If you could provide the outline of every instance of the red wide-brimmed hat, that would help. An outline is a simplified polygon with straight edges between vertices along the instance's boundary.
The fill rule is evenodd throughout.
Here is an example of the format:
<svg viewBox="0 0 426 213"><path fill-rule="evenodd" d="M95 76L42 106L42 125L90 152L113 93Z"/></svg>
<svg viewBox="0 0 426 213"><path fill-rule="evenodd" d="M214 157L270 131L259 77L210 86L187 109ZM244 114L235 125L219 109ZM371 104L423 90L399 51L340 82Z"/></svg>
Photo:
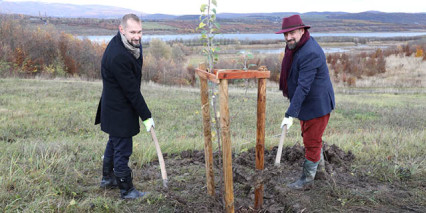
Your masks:
<svg viewBox="0 0 426 213"><path fill-rule="evenodd" d="M307 25L304 25L300 16L298 15L294 15L284 18L283 19L282 26L282 30L281 30L275 33L278 34L289 32L300 28L310 29L309 28L311 27Z"/></svg>

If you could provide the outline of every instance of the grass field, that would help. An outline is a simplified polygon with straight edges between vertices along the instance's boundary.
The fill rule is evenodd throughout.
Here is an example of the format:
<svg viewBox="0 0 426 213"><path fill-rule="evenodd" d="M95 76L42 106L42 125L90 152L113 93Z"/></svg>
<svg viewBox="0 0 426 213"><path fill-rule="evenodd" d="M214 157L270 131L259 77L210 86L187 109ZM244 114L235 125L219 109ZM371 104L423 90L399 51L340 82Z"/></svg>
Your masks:
<svg viewBox="0 0 426 213"><path fill-rule="evenodd" d="M70 26L69 24L56 24L54 26L59 32L63 32L71 34L77 36L81 36L104 35L115 35L118 30L118 26L113 29L107 29L103 27L92 25L85 26L85 25ZM157 34L164 31L174 31L178 30L177 28L157 22L144 22L143 27L144 33L148 32L151 34ZM31 28L37 29L37 27L44 29L47 26L41 25L42 26L36 25L29 25L30 29ZM48 27L53 27L48 25Z"/></svg>
<svg viewBox="0 0 426 213"><path fill-rule="evenodd" d="M134 206L139 205L138 201L124 201L106 196L98 186L101 176L101 159L107 139L107 134L101 132L99 126L92 125L102 88L101 81L92 82L65 80L48 80L0 79L0 169L0 212L127 212ZM400 181L400 169L409 170L411 180L424 180L426 176L426 165L424 151L426 147L426 92L413 94L336 94L336 110L332 113L329 125L324 135L324 139L329 144L335 144L346 151L352 150L356 157L353 167L353 172L362 172L385 182ZM178 153L185 150L203 150L202 122L199 91L198 87L192 88L169 87L143 83L142 92L152 112L156 125L156 130L163 153ZM243 89L230 87L231 138L235 152L243 152L255 145L256 125L256 95L257 89L251 88L246 96ZM278 144L281 120L288 103L277 90L276 86L269 85L267 90L266 145L267 150ZM156 157L155 148L148 133L143 130L134 139L134 150L130 164L132 169L137 170L143 165ZM291 146L301 141L299 125L296 121L287 137L285 146ZM419 190L419 197L426 197L426 191Z"/></svg>

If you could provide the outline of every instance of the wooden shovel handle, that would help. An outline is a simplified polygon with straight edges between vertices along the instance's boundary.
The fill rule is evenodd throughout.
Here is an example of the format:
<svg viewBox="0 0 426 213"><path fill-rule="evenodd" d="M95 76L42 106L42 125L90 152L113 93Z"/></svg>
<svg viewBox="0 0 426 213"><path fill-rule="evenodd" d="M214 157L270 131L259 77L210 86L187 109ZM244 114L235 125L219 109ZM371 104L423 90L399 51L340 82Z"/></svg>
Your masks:
<svg viewBox="0 0 426 213"><path fill-rule="evenodd" d="M282 131L280 139L279 146L277 151L277 155L275 161L275 166L279 166L280 164L281 157L282 153L283 144L284 142L287 130L287 125L284 125Z"/></svg>
<svg viewBox="0 0 426 213"><path fill-rule="evenodd" d="M164 186L167 187L167 174L165 166L165 164L161 150L156 135L154 128L152 127L150 131L151 133L152 138L155 144L156 149L159 162Z"/></svg>

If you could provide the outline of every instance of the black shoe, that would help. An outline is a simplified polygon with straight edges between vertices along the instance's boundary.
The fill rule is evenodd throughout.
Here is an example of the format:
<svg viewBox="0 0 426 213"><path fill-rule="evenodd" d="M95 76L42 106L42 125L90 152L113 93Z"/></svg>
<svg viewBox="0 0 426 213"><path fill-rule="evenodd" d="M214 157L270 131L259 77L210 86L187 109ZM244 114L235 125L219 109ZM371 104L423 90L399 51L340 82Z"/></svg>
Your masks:
<svg viewBox="0 0 426 213"><path fill-rule="evenodd" d="M115 176L113 174L108 176L103 176L100 184L100 188L106 188L108 189L117 188L118 186Z"/></svg>
<svg viewBox="0 0 426 213"><path fill-rule="evenodd" d="M137 190L134 188L133 188L128 191L122 190L120 190L120 194L122 199L134 199L141 198L149 193L145 192L141 192Z"/></svg>
<svg viewBox="0 0 426 213"><path fill-rule="evenodd" d="M147 193L136 190L133 186L131 173L125 177L116 177L118 185L120 189L120 197L123 199L135 199L140 198L147 194Z"/></svg>
<svg viewBox="0 0 426 213"><path fill-rule="evenodd" d="M100 185L101 188L115 188L118 186L116 178L113 171L113 160L109 158L104 158L103 161L103 165L102 172L103 176Z"/></svg>

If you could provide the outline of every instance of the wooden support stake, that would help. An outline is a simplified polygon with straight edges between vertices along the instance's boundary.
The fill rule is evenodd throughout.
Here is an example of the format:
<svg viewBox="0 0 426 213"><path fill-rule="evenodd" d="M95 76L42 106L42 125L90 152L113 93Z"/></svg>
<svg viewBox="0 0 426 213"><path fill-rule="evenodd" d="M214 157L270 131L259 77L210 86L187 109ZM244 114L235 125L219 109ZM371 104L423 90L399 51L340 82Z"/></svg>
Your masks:
<svg viewBox="0 0 426 213"><path fill-rule="evenodd" d="M212 138L211 133L210 116L209 99L208 88L208 84L207 79L200 77L200 85L201 101L202 109L204 137L204 141L205 163L206 174L207 186L207 191L209 195L214 196L215 194L214 176L213 167L213 159ZM199 69L205 70L205 65L201 64Z"/></svg>
<svg viewBox="0 0 426 213"><path fill-rule="evenodd" d="M234 204L233 185L232 162L232 152L230 134L229 126L230 122L229 119L228 96L228 80L224 79L220 81L219 91L220 97L220 115L221 133L223 157L223 164L225 192L225 212L230 213L234 213Z"/></svg>
<svg viewBox="0 0 426 213"><path fill-rule="evenodd" d="M263 173L258 171L264 171L264 156L265 134L265 122L266 100L266 80L267 79L263 78L258 80L258 88L257 111L257 127L256 148L255 152L256 158L255 166L258 173L261 174ZM262 208L263 202L263 183L256 183L255 194L255 202L254 206L256 210ZM263 178L258 178L259 181Z"/></svg>

